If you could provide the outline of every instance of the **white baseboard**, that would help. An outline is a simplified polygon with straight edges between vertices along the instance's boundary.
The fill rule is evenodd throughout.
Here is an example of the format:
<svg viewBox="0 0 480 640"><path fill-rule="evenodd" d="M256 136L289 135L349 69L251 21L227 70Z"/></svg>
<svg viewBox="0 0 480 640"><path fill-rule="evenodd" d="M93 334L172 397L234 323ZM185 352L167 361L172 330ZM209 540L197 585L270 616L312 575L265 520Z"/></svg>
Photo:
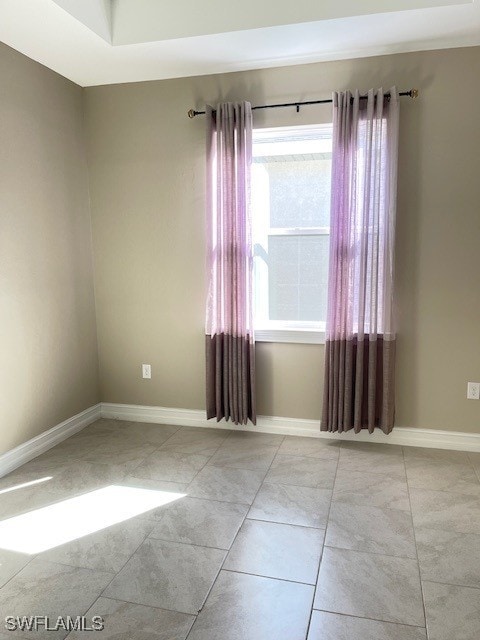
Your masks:
<svg viewBox="0 0 480 640"><path fill-rule="evenodd" d="M183 426L204 427L313 437L362 442L383 443L410 446L480 452L480 433L476 434L463 432L405 427L396 427L391 434L387 436L377 429L372 435L362 431L358 436L351 432L340 434L321 432L319 421L282 417L258 416L257 425L236 426L224 421L207 420L204 411L162 407L106 403L101 403L87 409L0 456L0 478L73 435L101 417L136 422L143 422Z"/></svg>
<svg viewBox="0 0 480 640"><path fill-rule="evenodd" d="M67 438L73 435L101 417L101 404L97 404L70 418L0 456L0 477L1 477L33 459Z"/></svg>
<svg viewBox="0 0 480 640"><path fill-rule="evenodd" d="M101 403L101 417L137 422L144 422L185 426L217 428L288 435L306 436L360 442L383 443L410 446L480 452L480 433L476 434L463 432L405 427L396 427L388 436L377 430L372 434L365 432L356 435L352 431L341 434L321 432L319 421L282 417L258 416L256 425L236 426L224 421L207 420L204 411L162 407L106 403Z"/></svg>

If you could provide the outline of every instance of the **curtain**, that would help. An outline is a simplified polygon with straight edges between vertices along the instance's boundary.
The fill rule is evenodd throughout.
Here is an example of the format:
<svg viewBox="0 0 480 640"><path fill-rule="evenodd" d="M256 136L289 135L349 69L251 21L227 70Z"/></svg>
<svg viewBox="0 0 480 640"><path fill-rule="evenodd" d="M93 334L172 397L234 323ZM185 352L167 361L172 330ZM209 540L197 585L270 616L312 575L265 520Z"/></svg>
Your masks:
<svg viewBox="0 0 480 640"><path fill-rule="evenodd" d="M321 431L341 431L367 429L371 433L377 426L387 433L393 429L395 409L394 388L396 342L393 315L393 284L399 106L398 92L392 87L386 96L382 89L369 91L366 99L361 99L358 92L334 93L330 259L326 337L324 395Z"/></svg>
<svg viewBox="0 0 480 640"><path fill-rule="evenodd" d="M255 388L255 349L253 323L253 258L250 186L252 147L252 114L250 102L219 104L215 110L207 106L207 258L208 290L206 332L206 374L207 418L225 419L237 424L256 423Z"/></svg>

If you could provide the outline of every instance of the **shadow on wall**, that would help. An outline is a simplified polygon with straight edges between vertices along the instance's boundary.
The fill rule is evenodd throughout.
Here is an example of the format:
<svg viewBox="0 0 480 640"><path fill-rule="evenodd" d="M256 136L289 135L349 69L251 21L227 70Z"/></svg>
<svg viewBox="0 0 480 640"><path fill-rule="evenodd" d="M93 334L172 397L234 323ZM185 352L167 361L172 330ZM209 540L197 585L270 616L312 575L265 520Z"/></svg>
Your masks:
<svg viewBox="0 0 480 640"><path fill-rule="evenodd" d="M428 150L418 143L426 115L422 97L432 83L432 77L430 73L418 82L421 88L420 97L415 101L406 101L400 112L400 122L397 217L396 228L396 293L397 364L396 394L397 400L396 423L403 426L417 424L420 405L419 382L420 338L418 332L417 322L419 311L419 286L420 255L421 219L419 213L425 204L421 201L422 166ZM413 68L405 70L405 75L414 77L418 76L418 70ZM409 398L407 415L400 398ZM410 184L409 190L402 188L402 183ZM402 251L397 250L401 245Z"/></svg>

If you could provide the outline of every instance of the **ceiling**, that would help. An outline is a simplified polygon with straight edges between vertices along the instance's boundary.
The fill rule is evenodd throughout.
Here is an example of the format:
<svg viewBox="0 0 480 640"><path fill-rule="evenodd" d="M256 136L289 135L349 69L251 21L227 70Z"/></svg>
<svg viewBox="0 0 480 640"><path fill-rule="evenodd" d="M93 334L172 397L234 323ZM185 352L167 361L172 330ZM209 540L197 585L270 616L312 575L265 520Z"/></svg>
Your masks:
<svg viewBox="0 0 480 640"><path fill-rule="evenodd" d="M49 0L0 0L0 40L82 86L161 79L392 53L480 45L480 1L470 0L244 0L240 3L226 0Z"/></svg>

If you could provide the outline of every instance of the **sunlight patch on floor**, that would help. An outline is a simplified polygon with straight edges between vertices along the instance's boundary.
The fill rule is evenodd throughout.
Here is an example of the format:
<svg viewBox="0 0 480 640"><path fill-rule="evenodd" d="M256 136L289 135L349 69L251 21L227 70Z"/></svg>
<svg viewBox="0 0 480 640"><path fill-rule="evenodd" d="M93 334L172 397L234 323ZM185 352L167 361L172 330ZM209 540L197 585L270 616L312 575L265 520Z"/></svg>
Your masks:
<svg viewBox="0 0 480 640"><path fill-rule="evenodd" d="M23 553L36 554L83 537L157 508L183 497L185 494L112 485L101 489L17 516L0 522L0 548Z"/></svg>

